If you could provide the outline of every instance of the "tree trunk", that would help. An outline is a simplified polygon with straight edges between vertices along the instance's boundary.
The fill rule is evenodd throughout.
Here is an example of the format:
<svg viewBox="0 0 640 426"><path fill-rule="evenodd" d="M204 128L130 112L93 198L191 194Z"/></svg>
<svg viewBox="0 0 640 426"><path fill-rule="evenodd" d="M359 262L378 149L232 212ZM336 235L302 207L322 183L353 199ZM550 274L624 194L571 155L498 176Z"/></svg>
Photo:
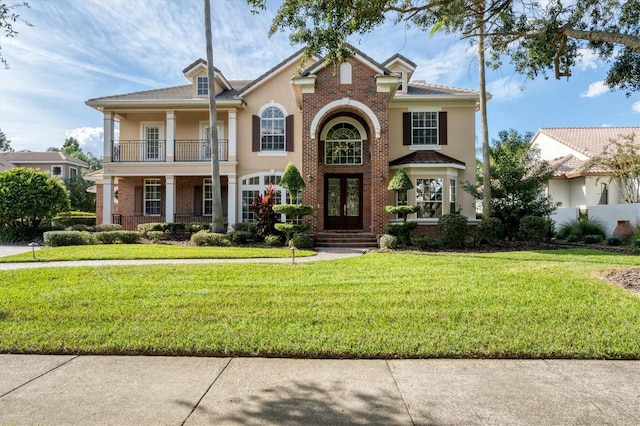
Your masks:
<svg viewBox="0 0 640 426"><path fill-rule="evenodd" d="M485 68L485 34L484 11L484 5L481 1L478 5L477 15L478 27L478 54L479 76L479 92L481 124L483 177L483 203L482 208L483 218L488 218L491 214L491 191L490 168L490 159L489 140L487 110L487 98Z"/></svg>
<svg viewBox="0 0 640 426"><path fill-rule="evenodd" d="M212 194L212 224L211 228L213 232L221 233L225 232L222 205L220 179L219 158L219 146L217 126L217 113L215 99L215 86L211 23L210 0L204 0L205 27L207 59L208 79L209 115L209 133L211 162Z"/></svg>

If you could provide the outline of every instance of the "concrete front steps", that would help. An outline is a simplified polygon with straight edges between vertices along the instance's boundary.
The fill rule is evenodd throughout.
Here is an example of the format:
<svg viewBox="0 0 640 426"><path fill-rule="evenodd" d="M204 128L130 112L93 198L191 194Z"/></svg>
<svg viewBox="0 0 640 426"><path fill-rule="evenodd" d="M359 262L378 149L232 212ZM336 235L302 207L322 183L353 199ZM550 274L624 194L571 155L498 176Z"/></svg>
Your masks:
<svg viewBox="0 0 640 426"><path fill-rule="evenodd" d="M361 249L377 248L378 246L377 238L374 234L362 231L324 231L316 234L315 237L315 246L321 248L363 248Z"/></svg>

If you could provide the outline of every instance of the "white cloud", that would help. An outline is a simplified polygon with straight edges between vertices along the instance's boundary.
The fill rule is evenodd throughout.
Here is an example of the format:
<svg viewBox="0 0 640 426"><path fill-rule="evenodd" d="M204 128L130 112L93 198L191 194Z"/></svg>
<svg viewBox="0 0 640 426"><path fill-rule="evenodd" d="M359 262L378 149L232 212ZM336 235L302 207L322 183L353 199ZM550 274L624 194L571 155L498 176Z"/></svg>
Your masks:
<svg viewBox="0 0 640 426"><path fill-rule="evenodd" d="M65 132L65 138L73 137L78 141L83 151L92 153L97 156L102 155L103 141L103 127L79 127L81 128L70 129Z"/></svg>
<svg viewBox="0 0 640 426"><path fill-rule="evenodd" d="M491 94L493 102L495 101L518 98L523 95L524 87L516 82L512 81L512 77L505 77L498 80L491 82L487 84L487 91Z"/></svg>
<svg viewBox="0 0 640 426"><path fill-rule="evenodd" d="M594 70L598 68L598 66L602 63L597 54L592 51L591 49L578 49L578 52L581 57L580 61L577 64L578 69L584 71L588 69Z"/></svg>
<svg viewBox="0 0 640 426"><path fill-rule="evenodd" d="M470 68L471 60L475 56L475 52L466 42L459 42L441 51L434 56L429 58L423 56L422 59L418 58L408 58L417 63L417 68L412 80L424 80L428 83L433 83L445 85L453 85L460 80L462 76L468 73L475 74L476 70Z"/></svg>
<svg viewBox="0 0 640 426"><path fill-rule="evenodd" d="M598 82L591 83L587 91L582 93L580 97L585 97L590 98L600 96L609 92L610 88L602 81L596 81Z"/></svg>
<svg viewBox="0 0 640 426"><path fill-rule="evenodd" d="M640 114L640 101L638 101L632 104L632 111L635 113Z"/></svg>

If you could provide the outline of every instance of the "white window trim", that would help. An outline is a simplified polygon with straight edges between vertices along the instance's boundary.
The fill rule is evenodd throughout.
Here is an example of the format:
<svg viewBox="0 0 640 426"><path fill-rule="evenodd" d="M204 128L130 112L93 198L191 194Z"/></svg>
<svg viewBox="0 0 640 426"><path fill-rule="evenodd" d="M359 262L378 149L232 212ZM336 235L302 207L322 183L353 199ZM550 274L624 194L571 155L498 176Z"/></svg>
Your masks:
<svg viewBox="0 0 640 426"><path fill-rule="evenodd" d="M270 102L262 106L259 110L257 115L260 117L260 151L258 152L258 156L285 156L289 153L286 150L287 133L286 130L286 119L289 114L284 106L272 100ZM284 125L284 145L283 150L262 150L262 115L266 109L271 107L275 107L281 110L283 114Z"/></svg>
<svg viewBox="0 0 640 426"><path fill-rule="evenodd" d="M440 139L439 135L440 131L439 115L439 111L429 110L431 111L410 111L411 115L411 146L410 144L411 149L418 150L427 148L432 150L432 148L436 150L441 149ZM413 129L414 131L413 122L413 113L436 113L436 138L437 144L414 144L413 139ZM431 128L424 128L427 129L433 129Z"/></svg>
<svg viewBox="0 0 640 426"><path fill-rule="evenodd" d="M146 216L161 216L162 212L162 197L161 195L162 191L160 190L160 200L153 199L148 201L160 201L160 213L156 214L147 214L147 192L146 190L147 186L155 186L162 187L162 183L161 179L157 178L147 178L149 179L144 179L143 184L144 182L143 189L143 214ZM157 184L149 184L146 182L154 180L160 182Z"/></svg>
<svg viewBox="0 0 640 426"><path fill-rule="evenodd" d="M140 136L139 140L142 142L146 142L146 136L145 129L148 127L159 127L159 144L165 150L160 150L159 154L162 160L162 161L166 161L166 149L167 147L165 133L165 122L161 121L140 121ZM141 144L141 150L140 154L141 158L141 161L145 161L147 156L147 152L145 144Z"/></svg>
<svg viewBox="0 0 640 426"><path fill-rule="evenodd" d="M364 164L364 154L365 152L364 145L367 140L367 134L365 129L359 121L351 117L336 117L328 122L324 127L321 136L321 140L325 142L325 150L322 154L324 158L324 164L331 166L349 166L360 165ZM326 139L329 131L336 125L343 123L349 124L354 126L360 135L361 143L361 159L360 163L336 164L327 164L326 153Z"/></svg>
<svg viewBox="0 0 640 426"><path fill-rule="evenodd" d="M339 69L339 83L342 85L348 85L352 84L352 67L350 63L348 62L344 62L340 64Z"/></svg>
<svg viewBox="0 0 640 426"><path fill-rule="evenodd" d="M72 172L70 171L75 170L76 176L79 176L79 173L78 168L74 167L69 167L69 178L73 177L72 176Z"/></svg>
<svg viewBox="0 0 640 426"><path fill-rule="evenodd" d="M206 79L207 81L207 92L208 90L208 76L206 75L195 76L195 92L196 96L208 96L208 93L202 94L203 93L199 93L199 80L202 79Z"/></svg>
<svg viewBox="0 0 640 426"><path fill-rule="evenodd" d="M207 200L206 195L206 191L207 181L210 181L209 186L211 186L211 194L212 196L213 197L213 188L212 179L210 178L205 178L203 179L202 188L202 216L207 217L212 216L212 212L208 214L206 213L205 212L205 204ZM213 204L213 198L212 199L211 197L211 201Z"/></svg>
<svg viewBox="0 0 640 426"><path fill-rule="evenodd" d="M52 177L64 177L64 166L62 165L56 164L51 166L51 170L50 172ZM58 175L54 174L54 168L55 168L58 167L60 168L60 174Z"/></svg>
<svg viewBox="0 0 640 426"><path fill-rule="evenodd" d="M264 194L265 189L269 186L265 182L265 176L278 176L282 177L283 171L269 171L241 176L238 180L239 185L238 210L240 219L243 217L242 202L242 195L244 191L257 191L261 194ZM286 203L288 191L279 185L273 185L274 189L279 192L281 203ZM242 182L246 179L254 178L255 177L259 177L258 184L246 185ZM284 221L286 217L285 215L281 215L280 220Z"/></svg>

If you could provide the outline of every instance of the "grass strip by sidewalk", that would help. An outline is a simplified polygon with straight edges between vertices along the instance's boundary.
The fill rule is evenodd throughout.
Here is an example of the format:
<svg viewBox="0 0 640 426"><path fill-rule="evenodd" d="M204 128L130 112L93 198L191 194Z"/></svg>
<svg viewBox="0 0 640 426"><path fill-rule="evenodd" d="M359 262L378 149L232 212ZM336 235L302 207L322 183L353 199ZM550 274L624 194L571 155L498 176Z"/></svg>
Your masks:
<svg viewBox="0 0 640 426"><path fill-rule="evenodd" d="M293 256L289 248L235 247L205 247L183 246L152 244L133 244L125 245L117 244L111 245L103 244L101 245L93 245L58 247L46 247L36 251L34 260L32 252L24 253L0 258L0 263L85 260L149 259L232 259L255 258L284 258ZM296 250L296 257L314 256L315 252L311 250Z"/></svg>
<svg viewBox="0 0 640 426"><path fill-rule="evenodd" d="M607 284L597 274L614 267L640 267L640 257L583 250L556 250L552 251L479 254L413 254L373 253L340 261L297 264L162 266L40 269L0 272L0 352L241 356L394 358L438 357L640 359L640 298L621 288Z"/></svg>

